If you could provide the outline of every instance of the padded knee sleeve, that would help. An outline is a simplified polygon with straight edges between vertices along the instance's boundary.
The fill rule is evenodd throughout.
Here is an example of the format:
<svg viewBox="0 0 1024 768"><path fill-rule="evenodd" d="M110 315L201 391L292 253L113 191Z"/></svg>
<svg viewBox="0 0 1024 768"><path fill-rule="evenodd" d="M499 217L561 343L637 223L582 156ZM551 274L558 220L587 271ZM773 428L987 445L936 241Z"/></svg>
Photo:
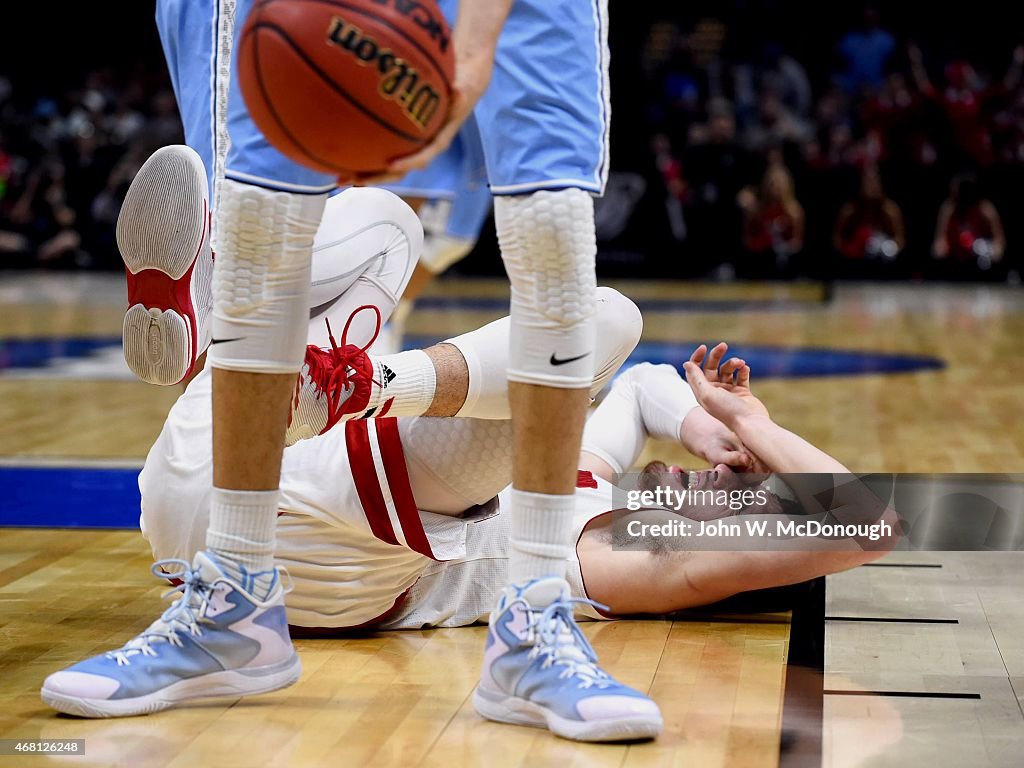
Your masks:
<svg viewBox="0 0 1024 768"><path fill-rule="evenodd" d="M506 420L484 420L472 418L449 418L417 417L399 419L398 426L406 459L414 497L422 510L444 514L459 514L474 505L482 504L496 495L512 481L512 437L511 422Z"/></svg>
<svg viewBox="0 0 1024 768"><path fill-rule="evenodd" d="M326 195L303 195L265 189L226 179L222 184L217 219L219 235L213 282L214 307L210 356L213 367L244 372L278 374L297 372L302 364L306 344L313 240L323 212Z"/></svg>
<svg viewBox="0 0 1024 768"><path fill-rule="evenodd" d="M595 269L596 243L592 197L580 188L552 191L541 191L522 196L500 196L495 199L495 220L503 259L511 284L511 341L508 375L509 381L570 389L588 389L593 381L595 329L592 320L595 303L596 282Z"/></svg>

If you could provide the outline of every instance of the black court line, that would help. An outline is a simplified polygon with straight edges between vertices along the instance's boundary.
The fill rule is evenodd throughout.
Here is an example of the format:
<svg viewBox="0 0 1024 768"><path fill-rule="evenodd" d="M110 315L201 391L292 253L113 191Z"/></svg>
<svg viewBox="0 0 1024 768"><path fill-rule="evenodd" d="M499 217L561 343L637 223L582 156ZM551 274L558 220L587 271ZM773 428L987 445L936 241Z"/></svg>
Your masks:
<svg viewBox="0 0 1024 768"><path fill-rule="evenodd" d="M860 567L891 568L930 568L939 569L943 568L943 564L925 563L866 563Z"/></svg>
<svg viewBox="0 0 1024 768"><path fill-rule="evenodd" d="M820 768L823 760L822 745L824 690L824 671L826 580L822 577L805 584L806 589L799 595L793 604L779 749L779 768Z"/></svg>
<svg viewBox="0 0 1024 768"><path fill-rule="evenodd" d="M911 623L934 624L959 624L959 619L935 618L910 618L888 617L863 617L841 616L825 616L824 621L851 622L870 622L893 623Z"/></svg>
<svg viewBox="0 0 1024 768"><path fill-rule="evenodd" d="M875 696L909 698L925 698L948 699L979 700L983 697L978 693L932 692L898 691L847 690L824 690L823 695L862 696Z"/></svg>

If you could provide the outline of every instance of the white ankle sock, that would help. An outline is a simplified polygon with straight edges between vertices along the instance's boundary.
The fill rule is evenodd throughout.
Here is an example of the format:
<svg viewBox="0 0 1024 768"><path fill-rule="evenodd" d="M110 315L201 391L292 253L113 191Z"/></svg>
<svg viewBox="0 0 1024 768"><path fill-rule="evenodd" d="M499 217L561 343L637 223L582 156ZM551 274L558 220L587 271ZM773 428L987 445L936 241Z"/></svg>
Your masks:
<svg viewBox="0 0 1024 768"><path fill-rule="evenodd" d="M511 524L509 570L509 583L520 585L532 579L554 576L564 577L568 560L576 543L570 540L573 528L575 508L575 495L552 495L523 491L513 488L511 492Z"/></svg>
<svg viewBox="0 0 1024 768"><path fill-rule="evenodd" d="M209 525L206 538L206 547L213 553L225 572L259 600L265 600L272 589L276 579L273 560L276 523L280 491L244 491L215 488L213 490Z"/></svg>
<svg viewBox="0 0 1024 768"><path fill-rule="evenodd" d="M374 378L381 386L373 384L367 408L370 416L389 416L414 416L423 414L430 406L434 398L436 386L436 373L430 357L423 350L413 350L373 358Z"/></svg>

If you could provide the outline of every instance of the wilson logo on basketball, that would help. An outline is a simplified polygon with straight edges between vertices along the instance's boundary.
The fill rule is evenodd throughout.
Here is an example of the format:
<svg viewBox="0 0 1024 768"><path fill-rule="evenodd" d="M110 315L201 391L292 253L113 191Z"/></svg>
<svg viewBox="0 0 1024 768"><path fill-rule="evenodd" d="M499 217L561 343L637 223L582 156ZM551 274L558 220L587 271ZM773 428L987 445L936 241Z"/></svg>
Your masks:
<svg viewBox="0 0 1024 768"><path fill-rule="evenodd" d="M373 37L365 34L361 29L334 15L331 20L327 33L329 42L355 57L357 63L363 66L375 66L381 75L377 88L384 97L395 100L402 105L404 114L421 129L425 129L437 112L441 97L437 90L428 82L423 82L419 71L388 48L382 48Z"/></svg>

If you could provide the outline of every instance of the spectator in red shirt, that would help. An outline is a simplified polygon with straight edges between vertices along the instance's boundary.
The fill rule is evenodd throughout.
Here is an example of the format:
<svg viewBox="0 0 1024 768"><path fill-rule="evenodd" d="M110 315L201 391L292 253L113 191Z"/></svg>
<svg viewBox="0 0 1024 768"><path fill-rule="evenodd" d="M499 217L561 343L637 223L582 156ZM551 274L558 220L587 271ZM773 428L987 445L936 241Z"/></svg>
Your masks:
<svg viewBox="0 0 1024 768"><path fill-rule="evenodd" d="M902 72L892 72L887 77L884 85L876 95L865 103L862 113L863 122L867 130L875 139L879 152L879 159L883 161L890 158L911 159L919 165L930 165L935 162L937 153L927 125L924 121L923 98L911 88L907 78Z"/></svg>
<svg viewBox="0 0 1024 768"><path fill-rule="evenodd" d="M919 89L925 97L937 103L944 113L956 144L970 160L983 167L991 165L994 159L990 129L994 101L1004 98L1014 90L1021 79L1022 68L1024 64L1024 45L1014 49L1012 62L1002 82L988 86L984 85L971 64L962 60L949 63L945 69L945 82L941 90L933 85L925 67L920 49L916 46L910 46L909 54L913 75Z"/></svg>
<svg viewBox="0 0 1024 768"><path fill-rule="evenodd" d="M738 194L737 201L744 214L743 245L747 257L746 272L758 275L785 273L794 257L803 249L805 218L803 208L795 197L792 175L780 161L770 164L764 175L759 192L746 187Z"/></svg>
<svg viewBox="0 0 1024 768"><path fill-rule="evenodd" d="M898 205L886 195L880 174L876 166L870 165L861 172L859 196L841 208L834 230L833 242L836 249L846 260L859 261L890 262L895 260L906 244L903 216Z"/></svg>
<svg viewBox="0 0 1024 768"><path fill-rule="evenodd" d="M981 272L987 272L1002 261L1006 245L1003 227L999 213L993 204L983 196L975 175L963 174L954 178L950 191L950 195L939 209L932 251L935 259L947 265L946 276L964 277Z"/></svg>

